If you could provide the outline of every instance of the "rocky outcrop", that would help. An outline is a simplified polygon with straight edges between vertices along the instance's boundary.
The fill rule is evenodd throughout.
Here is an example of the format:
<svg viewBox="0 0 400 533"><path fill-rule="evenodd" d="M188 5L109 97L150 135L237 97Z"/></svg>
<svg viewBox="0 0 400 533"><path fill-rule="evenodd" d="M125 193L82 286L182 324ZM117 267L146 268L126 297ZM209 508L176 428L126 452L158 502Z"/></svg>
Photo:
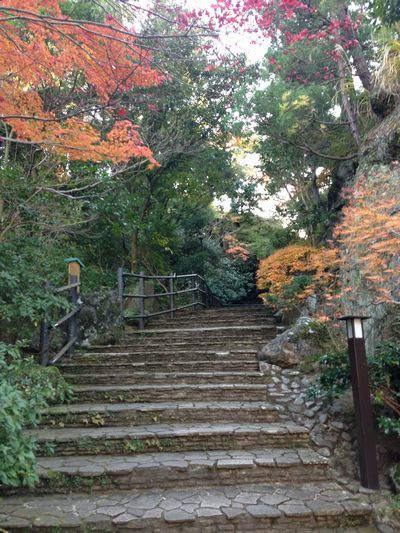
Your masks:
<svg viewBox="0 0 400 533"><path fill-rule="evenodd" d="M303 362L306 357L317 355L322 353L321 340L317 330L315 328L315 323L310 317L301 316L292 327L288 329L266 344L258 353L258 359L283 368L288 368L296 366Z"/></svg>
<svg viewBox="0 0 400 533"><path fill-rule="evenodd" d="M102 343L114 343L119 339L122 334L122 320L119 301L117 291L109 290L108 291L84 293L81 294L82 308L79 317L80 343L85 346L89 345L94 341Z"/></svg>

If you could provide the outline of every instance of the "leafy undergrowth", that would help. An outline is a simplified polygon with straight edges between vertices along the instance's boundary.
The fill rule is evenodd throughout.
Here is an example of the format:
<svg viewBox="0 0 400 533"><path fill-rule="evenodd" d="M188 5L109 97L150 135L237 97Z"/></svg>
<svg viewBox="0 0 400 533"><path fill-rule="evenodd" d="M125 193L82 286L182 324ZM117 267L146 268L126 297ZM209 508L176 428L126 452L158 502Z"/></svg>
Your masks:
<svg viewBox="0 0 400 533"><path fill-rule="evenodd" d="M400 345L394 342L386 342L377 347L373 355L368 358L369 378L375 406L378 413L378 420L379 428L386 434L392 433L400 436ZM320 369L320 374L309 390L310 396L323 396L329 404L350 386L350 372L348 356L346 351L337 351L322 356L319 361Z"/></svg>
<svg viewBox="0 0 400 533"><path fill-rule="evenodd" d="M71 388L65 381L57 368L53 367L44 368L37 364L32 357L23 357L19 347L0 343L0 484L13 487L24 486L32 487L37 480L35 452L36 448L36 440L23 432L26 427L35 426L39 423L41 416L41 410L46 408L50 403L68 401L72 395Z"/></svg>

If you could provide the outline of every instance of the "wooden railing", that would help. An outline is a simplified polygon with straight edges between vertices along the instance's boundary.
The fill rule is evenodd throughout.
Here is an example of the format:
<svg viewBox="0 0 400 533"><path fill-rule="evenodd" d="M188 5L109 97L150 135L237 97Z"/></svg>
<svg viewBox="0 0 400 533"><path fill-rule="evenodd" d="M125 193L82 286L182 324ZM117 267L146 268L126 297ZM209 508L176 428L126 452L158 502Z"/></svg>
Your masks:
<svg viewBox="0 0 400 533"><path fill-rule="evenodd" d="M52 324L47 317L42 320L40 330L40 363L44 366L55 364L63 355L67 353L71 355L74 353L75 345L78 338L78 329L77 318L81 308L79 301L79 292L80 283L77 276L70 276L70 284L57 288L52 288L50 282L46 283L46 290L51 291L55 294L60 294L69 291L69 298L72 310ZM58 352L51 356L50 354L51 346L51 334L61 326L67 327L67 342Z"/></svg>
<svg viewBox="0 0 400 533"><path fill-rule="evenodd" d="M179 275L173 274L166 276L148 276L143 273L135 274L124 272L122 268L118 268L118 290L122 319L138 319L140 329L143 329L147 320L153 317L169 314L172 318L177 311L192 308L221 307L222 305L218 299L212 292L204 278L197 274ZM146 301L151 300L164 299L168 298L168 308L160 311L154 311L146 310ZM133 299L138 301L138 314L127 316L125 314L125 308L126 302ZM138 294L126 292L126 283L129 278L138 280ZM163 288L163 292L153 293L150 292L146 293L146 281L153 281ZM177 299L187 294L190 298L190 303L180 305L177 303ZM177 283L184 284L185 288L178 290Z"/></svg>

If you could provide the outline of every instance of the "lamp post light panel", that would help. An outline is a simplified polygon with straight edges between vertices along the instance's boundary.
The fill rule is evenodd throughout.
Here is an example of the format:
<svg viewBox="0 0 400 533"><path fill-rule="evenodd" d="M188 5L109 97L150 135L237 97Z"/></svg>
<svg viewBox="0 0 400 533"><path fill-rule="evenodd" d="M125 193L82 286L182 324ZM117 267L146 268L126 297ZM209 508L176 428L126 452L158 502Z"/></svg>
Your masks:
<svg viewBox="0 0 400 533"><path fill-rule="evenodd" d="M360 339L364 338L364 334L363 321L370 317L363 317L365 316L355 317L348 316L341 319L346 321L347 333L348 339L354 339L352 338Z"/></svg>

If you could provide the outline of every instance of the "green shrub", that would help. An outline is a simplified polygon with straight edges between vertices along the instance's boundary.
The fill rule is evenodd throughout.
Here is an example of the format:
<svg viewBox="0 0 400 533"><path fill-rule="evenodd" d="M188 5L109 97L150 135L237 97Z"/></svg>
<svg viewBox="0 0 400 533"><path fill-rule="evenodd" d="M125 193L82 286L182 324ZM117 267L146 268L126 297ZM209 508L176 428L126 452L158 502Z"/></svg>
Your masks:
<svg viewBox="0 0 400 533"><path fill-rule="evenodd" d="M68 304L65 298L44 290L44 280L50 280L59 286L66 283L66 267L62 258L67 255L36 238L15 238L0 244L0 341L11 343L23 340L29 340L34 332L38 330L38 325L43 316L54 306L68 309Z"/></svg>
<svg viewBox="0 0 400 533"><path fill-rule="evenodd" d="M347 352L343 351L334 351L320 357L319 361L320 373L317 379L310 387L308 391L309 396L322 396L328 404L330 403L336 398L342 394L348 387L350 383L350 370L348 356Z"/></svg>
<svg viewBox="0 0 400 533"><path fill-rule="evenodd" d="M380 429L386 433L395 433L400 435L400 345L393 342L386 342L377 347L373 355L368 358L369 380L374 402L378 415L378 422ZM322 356L319 361L321 372L319 376L309 389L309 396L323 396L328 403L345 391L350 386L350 370L347 351L329 353Z"/></svg>
<svg viewBox="0 0 400 533"><path fill-rule="evenodd" d="M32 357L22 357L19 347L0 343L0 484L13 487L24 486L32 487L37 480L35 455L36 445L34 438L24 433L24 428L36 426L40 420L41 410L46 408L50 402L67 401L71 395L71 388L63 379L57 368L53 367L44 368L35 363Z"/></svg>

